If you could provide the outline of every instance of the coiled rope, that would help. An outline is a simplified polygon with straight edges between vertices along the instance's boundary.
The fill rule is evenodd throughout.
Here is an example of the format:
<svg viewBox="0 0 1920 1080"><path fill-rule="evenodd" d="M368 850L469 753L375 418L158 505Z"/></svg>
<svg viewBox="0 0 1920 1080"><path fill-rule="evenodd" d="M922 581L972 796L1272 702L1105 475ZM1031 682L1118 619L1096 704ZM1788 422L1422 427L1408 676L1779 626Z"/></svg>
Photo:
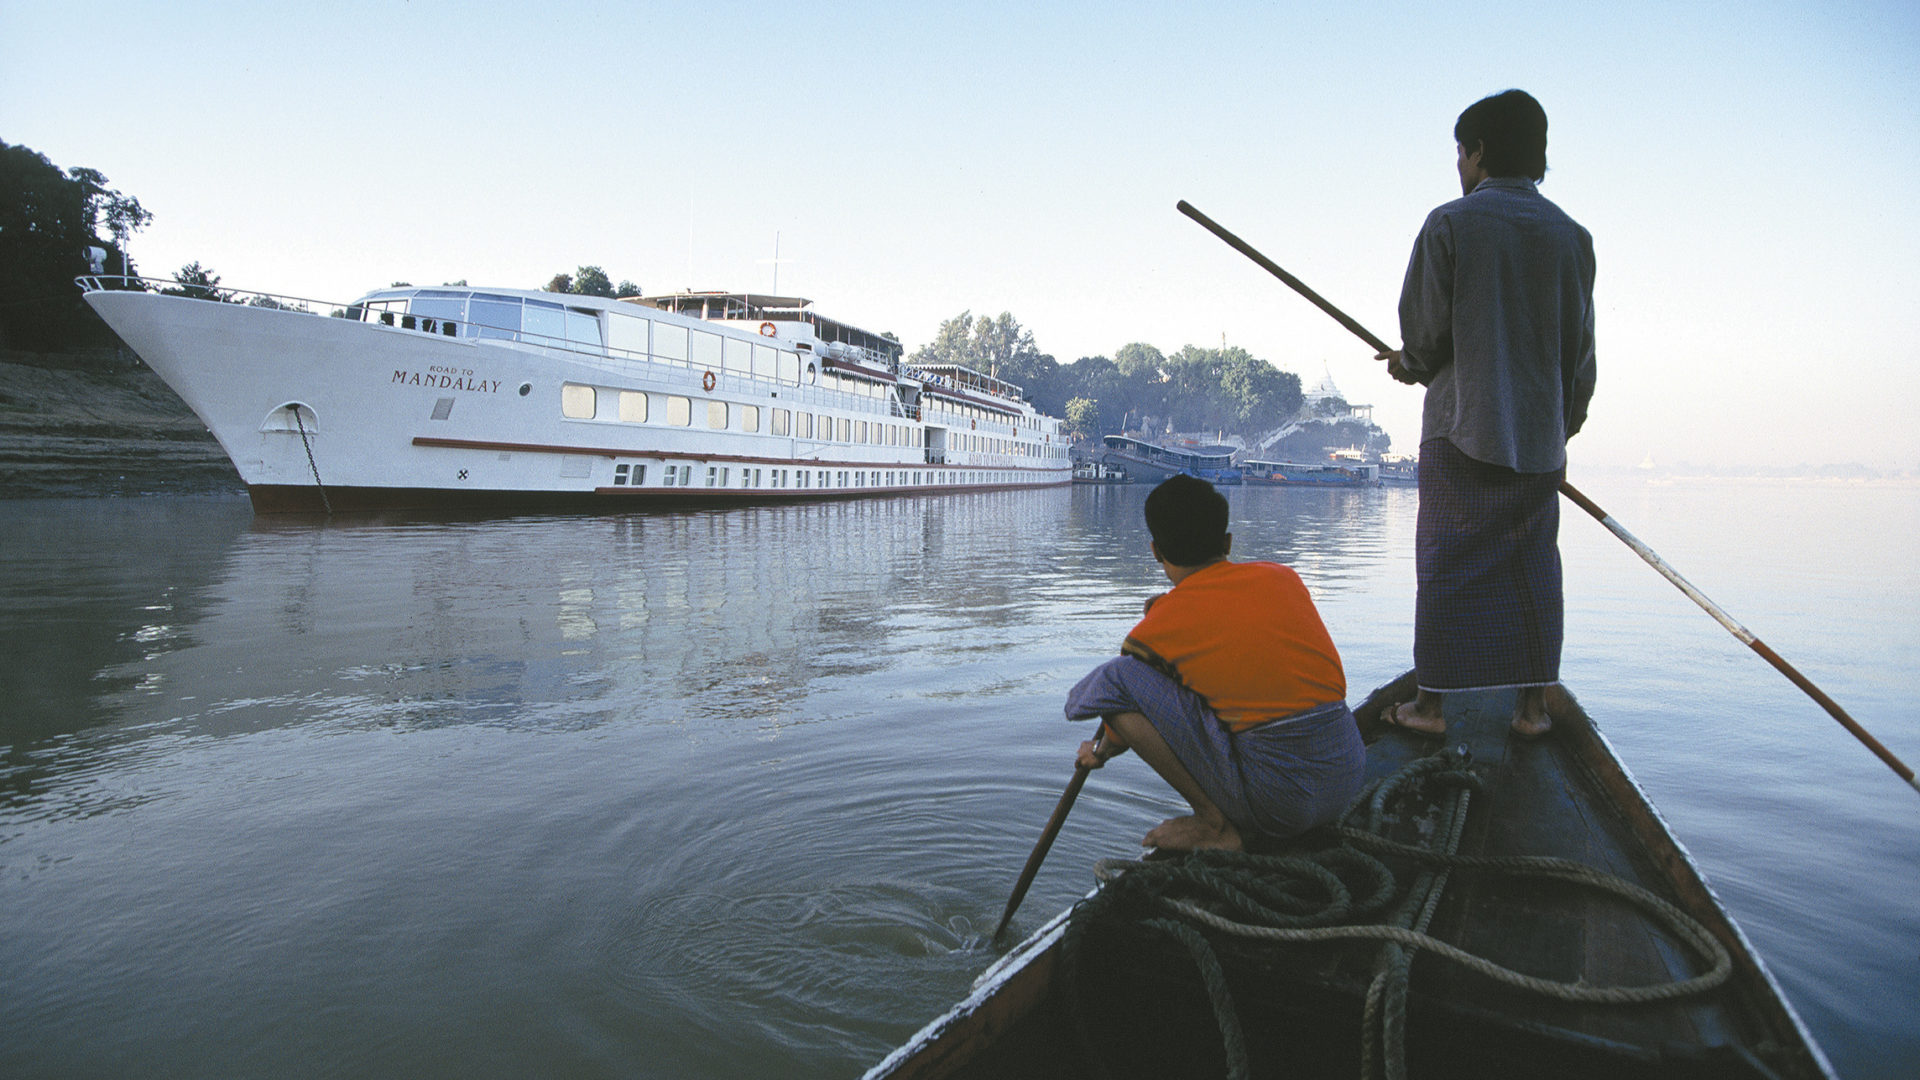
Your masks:
<svg viewBox="0 0 1920 1080"><path fill-rule="evenodd" d="M1665 1001L1705 992L1726 982L1733 966L1726 949L1696 919L1642 887L1568 859L1528 856L1464 856L1456 853L1477 779L1455 755L1437 755L1418 760L1362 793L1330 834L1338 844L1286 856L1197 851L1178 861L1101 860L1094 869L1105 887L1077 906L1062 944L1072 1016L1088 1062L1101 1063L1084 999L1087 930L1099 920L1140 925L1179 939L1196 962L1222 1033L1230 1077L1240 1080L1250 1074L1244 1034L1218 958L1200 928L1256 941L1303 943L1349 940L1382 942L1385 946L1363 1013L1362 1077L1403 1078L1407 976L1413 952L1428 951L1510 987L1561 1001L1606 1005ZM1613 894L1635 906L1709 962L1709 971L1691 978L1643 986L1595 986L1525 975L1459 948L1426 933L1450 873L1456 869L1563 881ZM1447 788L1434 848L1403 844L1380 836L1392 800L1418 794L1431 785ZM1376 855L1407 859L1424 869L1402 894L1393 872ZM1367 829L1343 824L1364 811Z"/></svg>
<svg viewBox="0 0 1920 1080"><path fill-rule="evenodd" d="M296 404L292 409L311 470L325 510L329 516L332 512L329 497L319 475L307 430L305 429L300 407Z"/></svg>

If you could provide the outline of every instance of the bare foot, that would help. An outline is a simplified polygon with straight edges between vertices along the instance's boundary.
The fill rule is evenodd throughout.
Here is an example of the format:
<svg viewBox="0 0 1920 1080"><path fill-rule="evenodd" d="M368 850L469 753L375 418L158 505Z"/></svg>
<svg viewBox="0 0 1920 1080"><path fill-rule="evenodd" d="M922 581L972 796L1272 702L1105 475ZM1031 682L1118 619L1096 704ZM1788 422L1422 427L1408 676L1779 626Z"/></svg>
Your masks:
<svg viewBox="0 0 1920 1080"><path fill-rule="evenodd" d="M1552 719L1542 710L1530 715L1523 712L1517 712L1511 721L1511 728L1514 733L1526 738L1536 738L1545 734L1552 729Z"/></svg>
<svg viewBox="0 0 1920 1080"><path fill-rule="evenodd" d="M1513 732L1525 738L1537 738L1552 729L1552 722L1545 708L1545 687L1529 687L1521 689L1510 726Z"/></svg>
<svg viewBox="0 0 1920 1080"><path fill-rule="evenodd" d="M1233 824L1223 819L1216 824L1205 821L1195 816L1183 816L1166 820L1149 832L1142 842L1142 846L1174 851L1203 849L1243 850L1242 838Z"/></svg>
<svg viewBox="0 0 1920 1080"><path fill-rule="evenodd" d="M1429 710L1421 708L1421 702L1415 701L1393 706L1383 712L1382 719L1388 724L1423 734L1436 736L1443 735L1447 729L1444 717L1437 709Z"/></svg>

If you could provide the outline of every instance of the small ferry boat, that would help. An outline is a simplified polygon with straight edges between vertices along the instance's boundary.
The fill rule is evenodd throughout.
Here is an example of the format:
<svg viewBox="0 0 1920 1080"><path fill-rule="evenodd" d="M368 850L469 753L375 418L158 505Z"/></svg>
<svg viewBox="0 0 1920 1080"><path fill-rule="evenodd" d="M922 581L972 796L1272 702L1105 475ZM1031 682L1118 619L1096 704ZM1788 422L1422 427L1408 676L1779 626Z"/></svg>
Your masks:
<svg viewBox="0 0 1920 1080"><path fill-rule="evenodd" d="M1387 485L1418 485L1418 454L1382 454L1378 463L1380 480Z"/></svg>
<svg viewBox="0 0 1920 1080"><path fill-rule="evenodd" d="M1337 487L1380 487L1380 466L1376 464L1348 463L1307 464L1249 459L1241 462L1242 483L1250 485Z"/></svg>
<svg viewBox="0 0 1920 1080"><path fill-rule="evenodd" d="M1448 695L1444 740L1384 724L1383 709L1415 694L1410 671L1355 709L1368 745L1369 784L1342 827L1274 851L1270 862L1204 853L1106 868L1104 886L1048 922L981 974L971 994L866 1073L867 1080L1072 1078L1339 1077L1832 1080L1832 1068L1749 943L1591 719L1563 689L1548 691L1553 732L1533 741L1508 732L1514 691ZM1241 887L1204 888L1239 867Z"/></svg>
<svg viewBox="0 0 1920 1080"><path fill-rule="evenodd" d="M1103 447L1099 459L1102 463L1121 470L1139 482L1157 482L1173 475L1183 473L1205 479L1216 485L1232 485L1241 483L1241 472L1233 466L1233 449L1225 446L1171 446L1123 435L1108 435L1103 438Z"/></svg>
<svg viewBox="0 0 1920 1080"><path fill-rule="evenodd" d="M218 299L164 294L137 278L80 278L87 303L174 389L217 438L245 481L256 513L417 508L616 508L652 504L760 502L1058 485L1070 482L1069 442L1059 420L1036 411L1017 386L958 365L910 366L898 341L815 313L807 299L749 293L701 292L611 299L516 289L394 287L339 306L280 296L223 290Z"/></svg>
<svg viewBox="0 0 1920 1080"><path fill-rule="evenodd" d="M1125 471L1098 461L1081 461L1075 463L1073 467L1072 480L1073 484L1102 485L1127 484L1133 480Z"/></svg>

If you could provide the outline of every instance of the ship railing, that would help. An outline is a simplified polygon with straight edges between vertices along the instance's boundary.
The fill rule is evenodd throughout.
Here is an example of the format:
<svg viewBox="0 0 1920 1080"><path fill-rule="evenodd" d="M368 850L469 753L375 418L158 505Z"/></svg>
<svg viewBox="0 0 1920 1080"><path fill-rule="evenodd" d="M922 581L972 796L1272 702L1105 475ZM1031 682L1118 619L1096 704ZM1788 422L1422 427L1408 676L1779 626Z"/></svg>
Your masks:
<svg viewBox="0 0 1920 1080"><path fill-rule="evenodd" d="M183 282L170 278L152 278L134 275L102 275L77 276L75 283L85 293L105 291L126 291L157 292L191 298L308 314L344 317L351 305L318 299Z"/></svg>

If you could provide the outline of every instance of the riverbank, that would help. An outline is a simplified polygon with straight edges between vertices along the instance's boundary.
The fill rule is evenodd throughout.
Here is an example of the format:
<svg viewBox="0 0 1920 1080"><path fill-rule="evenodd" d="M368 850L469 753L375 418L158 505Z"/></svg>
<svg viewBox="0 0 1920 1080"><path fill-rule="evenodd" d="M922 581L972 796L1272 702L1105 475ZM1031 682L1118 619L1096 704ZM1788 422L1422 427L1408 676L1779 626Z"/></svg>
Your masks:
<svg viewBox="0 0 1920 1080"><path fill-rule="evenodd" d="M186 494L240 492L240 478L214 438L180 398L129 350L48 354L0 350L0 499L165 493Z"/></svg>

